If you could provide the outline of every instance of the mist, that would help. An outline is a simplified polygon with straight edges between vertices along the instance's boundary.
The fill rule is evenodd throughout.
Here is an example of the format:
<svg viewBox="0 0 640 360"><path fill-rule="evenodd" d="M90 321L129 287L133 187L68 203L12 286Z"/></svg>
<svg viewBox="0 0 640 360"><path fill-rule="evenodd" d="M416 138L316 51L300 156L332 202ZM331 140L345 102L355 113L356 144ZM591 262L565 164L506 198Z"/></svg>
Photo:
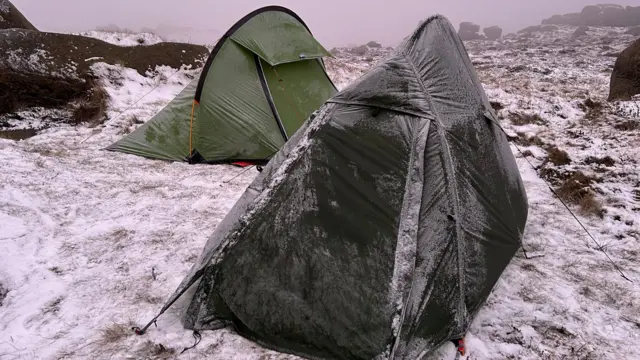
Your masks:
<svg viewBox="0 0 640 360"><path fill-rule="evenodd" d="M279 5L287 7L296 12L307 24L316 37L325 47L344 46L363 43L372 40L391 46L395 45L411 32L421 20L431 15L439 13L449 18L456 29L461 21L471 21L483 27L497 25L503 28L505 34L519 30L527 26L539 24L542 19L558 13L579 12L583 6L600 3L586 0L540 0L532 1L496 0L329 0L316 1L302 0L282 0L276 3L258 0L229 1L181 0L55 0L51 1L35 0L11 0L39 30L57 32L74 32L94 29L99 26L113 24L123 28L138 30L144 27L153 28L160 26L189 27L187 31L204 32L213 39L207 41L200 37L192 42L213 42L235 22L250 11L266 5ZM640 6L640 0L626 1L619 5Z"/></svg>

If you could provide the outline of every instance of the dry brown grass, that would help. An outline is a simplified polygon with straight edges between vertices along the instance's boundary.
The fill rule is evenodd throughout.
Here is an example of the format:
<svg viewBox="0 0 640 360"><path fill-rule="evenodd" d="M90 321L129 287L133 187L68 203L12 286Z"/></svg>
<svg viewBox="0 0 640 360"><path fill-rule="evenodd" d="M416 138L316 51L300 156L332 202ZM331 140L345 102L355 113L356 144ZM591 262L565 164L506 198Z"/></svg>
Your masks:
<svg viewBox="0 0 640 360"><path fill-rule="evenodd" d="M603 218L605 214L605 211L602 205L602 202L596 198L592 191L587 194L588 195L583 196L579 204L580 213L585 216L595 216L599 218Z"/></svg>
<svg viewBox="0 0 640 360"><path fill-rule="evenodd" d="M0 306L2 306L3 302L6 297L8 293L8 289L1 283L0 284Z"/></svg>
<svg viewBox="0 0 640 360"><path fill-rule="evenodd" d="M593 122L600 120L604 111L604 107L601 102L592 100L591 98L588 98L582 102L579 106L585 113L585 120Z"/></svg>
<svg viewBox="0 0 640 360"><path fill-rule="evenodd" d="M143 359L166 360L175 358L177 352L176 349L168 348L163 345L159 343L155 343L151 341L146 341L136 350L136 354L139 358Z"/></svg>
<svg viewBox="0 0 640 360"><path fill-rule="evenodd" d="M539 137L534 135L535 136L527 136L526 134L522 133L517 133L518 136L512 141L516 143L516 144L527 147L528 146L535 146L544 147L545 145L544 141Z"/></svg>
<svg viewBox="0 0 640 360"><path fill-rule="evenodd" d="M106 120L106 113L109 97L108 93L100 83L92 80L92 85L87 93L73 106L72 119L73 123L77 125L84 123L88 124L92 126L96 126L102 123Z"/></svg>
<svg viewBox="0 0 640 360"><path fill-rule="evenodd" d="M615 160L609 156L602 157L602 158L591 156L584 160L586 164L592 164L603 165L607 167L611 167L615 165Z"/></svg>
<svg viewBox="0 0 640 360"><path fill-rule="evenodd" d="M621 122L614 125L614 128L621 131L627 131L640 130L640 120L628 120Z"/></svg>
<svg viewBox="0 0 640 360"><path fill-rule="evenodd" d="M132 333L131 328L123 324L115 323L105 328L100 331L100 338L99 343L102 345L107 345L115 343L120 341L125 338Z"/></svg>
<svg viewBox="0 0 640 360"><path fill-rule="evenodd" d="M547 122L537 114L512 113L508 116L513 125L519 126L531 124L537 124L541 125Z"/></svg>
<svg viewBox="0 0 640 360"><path fill-rule="evenodd" d="M100 336L97 342L97 345L105 347L117 343L130 336L134 333L132 329L135 326L137 326L134 320L130 319L125 323L114 323L100 330Z"/></svg>
<svg viewBox="0 0 640 360"><path fill-rule="evenodd" d="M504 107L500 102L494 101L490 101L490 104L491 106L496 112L500 110L504 109Z"/></svg>
<svg viewBox="0 0 640 360"><path fill-rule="evenodd" d="M54 299L45 304L45 305L41 310L43 315L44 314L53 314L53 315L57 314L60 310L61 304L64 299L63 297L58 297Z"/></svg>
<svg viewBox="0 0 640 360"><path fill-rule="evenodd" d="M118 132L119 135L125 135L129 134L132 130L133 125L140 125L144 123L144 122L137 117L137 115L133 114L125 121L120 125L120 129Z"/></svg>
<svg viewBox="0 0 640 360"><path fill-rule="evenodd" d="M594 178L590 177L579 171L572 174L561 184L557 191L558 196L565 201L579 206L580 213L585 216L596 216L600 218L604 218L604 210L601 203L596 197L595 193L591 187L594 180Z"/></svg>
<svg viewBox="0 0 640 360"><path fill-rule="evenodd" d="M557 166L566 165L570 164L571 160L567 152L558 148L554 146L552 146L547 149L548 154L548 158L550 162Z"/></svg>

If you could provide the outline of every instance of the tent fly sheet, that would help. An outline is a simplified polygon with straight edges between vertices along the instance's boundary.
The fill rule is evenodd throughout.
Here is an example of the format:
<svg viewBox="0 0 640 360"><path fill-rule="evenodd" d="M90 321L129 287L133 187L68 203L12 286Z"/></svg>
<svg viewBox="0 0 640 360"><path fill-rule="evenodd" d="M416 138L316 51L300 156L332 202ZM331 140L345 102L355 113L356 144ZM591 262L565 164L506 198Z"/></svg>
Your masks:
<svg viewBox="0 0 640 360"><path fill-rule="evenodd" d="M201 330L233 326L238 333L267 347L313 359L419 359L447 341L461 338L520 246L528 213L527 196L509 143L497 121L461 40L446 17L434 16L423 22L390 56L337 95L331 98L300 128L257 177L208 240L199 259L160 311L160 315L190 288L194 289L185 318L185 328Z"/></svg>
<svg viewBox="0 0 640 360"><path fill-rule="evenodd" d="M322 58L331 55L313 36L302 20L291 10L277 6L268 6L250 13L235 24L217 43L207 61L199 78L188 84L180 94L156 115L133 132L111 145L106 149L163 160L215 163L245 161L260 163L268 161L312 113L337 91L325 70Z"/></svg>

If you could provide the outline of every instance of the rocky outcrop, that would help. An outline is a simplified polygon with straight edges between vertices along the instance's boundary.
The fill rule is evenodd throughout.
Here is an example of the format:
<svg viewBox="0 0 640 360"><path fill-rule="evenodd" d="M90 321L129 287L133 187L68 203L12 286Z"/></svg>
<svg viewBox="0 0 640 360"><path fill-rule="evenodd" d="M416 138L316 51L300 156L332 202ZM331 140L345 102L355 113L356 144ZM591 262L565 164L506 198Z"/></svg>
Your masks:
<svg viewBox="0 0 640 360"><path fill-rule="evenodd" d="M640 26L636 26L636 27L629 28L625 33L626 34L634 36L640 36Z"/></svg>
<svg viewBox="0 0 640 360"><path fill-rule="evenodd" d="M495 40L499 39L502 35L503 30L498 26L491 26L483 29L483 31L485 35L488 40Z"/></svg>
<svg viewBox="0 0 640 360"><path fill-rule="evenodd" d="M561 14L554 15L547 19L542 20L541 25L563 25L578 26L582 24L581 19L581 13L569 13L565 14L559 15Z"/></svg>
<svg viewBox="0 0 640 360"><path fill-rule="evenodd" d="M77 100L94 99L98 90L90 66L97 62L105 62L111 64L117 64L134 69L144 75L148 69L154 70L157 64L179 68L183 65L201 66L210 52L203 46L175 43L163 43L147 46L120 47L97 39L74 35L39 32L33 30L7 29L0 31L0 51L3 55L0 59L0 114L14 112L24 108L37 106L46 108L63 106L71 101Z"/></svg>
<svg viewBox="0 0 640 360"><path fill-rule="evenodd" d="M13 4L8 0L0 0L0 29L10 29L15 28L33 30L37 30Z"/></svg>
<svg viewBox="0 0 640 360"><path fill-rule="evenodd" d="M362 56L366 55L369 49L368 49L367 45L359 45L361 46L354 47L349 49L348 52L354 55Z"/></svg>
<svg viewBox="0 0 640 360"><path fill-rule="evenodd" d="M525 28L518 31L518 33L522 34L524 33L545 32L550 32L557 31L559 27L552 25L537 25L533 26L530 26Z"/></svg>
<svg viewBox="0 0 640 360"><path fill-rule="evenodd" d="M572 36L575 37L581 37L586 36L588 31L589 31L589 27L585 26L580 26L573 32Z"/></svg>
<svg viewBox="0 0 640 360"><path fill-rule="evenodd" d="M624 27L640 25L640 6L634 7L629 6L625 7L620 5L611 4L586 5L580 13L573 13L561 15L555 15L542 21L543 25L597 26L614 27Z"/></svg>
<svg viewBox="0 0 640 360"><path fill-rule="evenodd" d="M371 41L366 44L366 45L371 48L381 48L382 46L382 45L375 41Z"/></svg>
<svg viewBox="0 0 640 360"><path fill-rule="evenodd" d="M608 99L609 101L622 100L629 100L633 96L640 93L640 39L638 39L623 51L620 53L615 62L610 81L610 89Z"/></svg>
<svg viewBox="0 0 640 360"><path fill-rule="evenodd" d="M480 40L487 38L483 35L479 34L480 26L476 24L469 22L461 22L459 29L458 34L463 41L476 40Z"/></svg>

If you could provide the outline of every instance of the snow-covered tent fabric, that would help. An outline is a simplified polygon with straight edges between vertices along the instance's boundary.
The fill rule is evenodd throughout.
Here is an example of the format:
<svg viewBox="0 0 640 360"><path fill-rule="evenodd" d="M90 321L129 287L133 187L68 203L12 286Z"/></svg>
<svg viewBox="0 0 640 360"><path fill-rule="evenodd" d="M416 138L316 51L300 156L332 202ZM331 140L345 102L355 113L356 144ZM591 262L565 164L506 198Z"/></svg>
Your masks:
<svg viewBox="0 0 640 360"><path fill-rule="evenodd" d="M303 21L289 9L277 6L267 6L254 11L237 22L217 43L207 61L199 78L194 80L161 111L133 132L111 145L107 149L163 160L215 163L240 161L267 162L310 115L337 91L325 70L322 58L331 55L313 36Z"/></svg>
<svg viewBox="0 0 640 360"><path fill-rule="evenodd" d="M167 301L160 315L191 286L194 290L185 318L185 328L201 330L232 326L240 334L267 347L313 359L419 359L446 341L461 338L521 243L528 212L527 196L507 139L493 113L463 45L448 19L435 15L427 20L387 59L321 106L267 165L212 234L195 265Z"/></svg>

